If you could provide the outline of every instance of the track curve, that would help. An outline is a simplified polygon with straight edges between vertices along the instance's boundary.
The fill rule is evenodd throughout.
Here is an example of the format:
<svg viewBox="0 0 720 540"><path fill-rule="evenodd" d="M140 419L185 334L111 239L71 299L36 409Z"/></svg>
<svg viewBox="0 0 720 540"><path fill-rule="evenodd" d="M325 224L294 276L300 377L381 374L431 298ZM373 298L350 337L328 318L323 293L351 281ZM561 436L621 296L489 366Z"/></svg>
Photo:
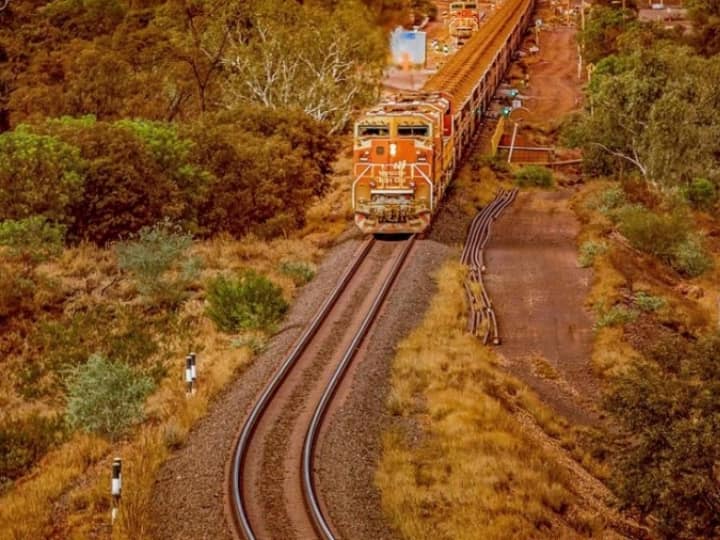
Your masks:
<svg viewBox="0 0 720 540"><path fill-rule="evenodd" d="M401 244L367 239L330 294L295 343L249 413L235 445L230 468L229 491L230 512L237 537L252 540L279 536L269 533L275 519L264 514L286 512L289 530L282 534L283 538L295 537L305 539L313 535L323 538L336 538L321 506L315 487L313 467L315 447L321 427L336 389L369 329L413 245L414 236ZM278 425L284 431L279 441L288 445L285 451L293 454L281 461L283 478L283 509L262 507L261 494L265 478L268 448L277 443L278 437L273 431ZM328 364L320 369L323 378L311 383L318 388L307 392L297 401L293 402L298 387L319 360ZM332 349L339 348L343 355L337 365L330 362L341 355L327 352L325 341L333 342ZM302 428L304 438L297 448L286 442ZM284 414L302 408L304 413L292 417L292 426ZM339 318L346 310L351 312L352 324ZM336 336L338 324L347 336L341 340ZM398 256L390 258L384 254L390 250ZM311 418L305 409L307 404L313 410ZM296 494L295 486L301 486L302 496Z"/></svg>

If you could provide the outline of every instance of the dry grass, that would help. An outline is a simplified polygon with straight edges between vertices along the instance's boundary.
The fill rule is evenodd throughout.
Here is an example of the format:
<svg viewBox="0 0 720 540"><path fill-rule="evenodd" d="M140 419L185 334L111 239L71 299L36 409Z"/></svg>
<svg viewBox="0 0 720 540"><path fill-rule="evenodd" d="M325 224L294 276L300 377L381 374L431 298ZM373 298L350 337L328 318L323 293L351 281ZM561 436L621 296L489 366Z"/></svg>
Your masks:
<svg viewBox="0 0 720 540"><path fill-rule="evenodd" d="M556 436L566 431L527 389L501 371L491 350L466 333L462 283L464 270L459 264L449 263L438 274L439 290L422 325L399 345L393 367L392 390L388 405L392 413L405 419L404 425L415 426L404 431L393 429L384 435L382 456L376 478L385 511L405 539L487 539L576 537L586 532L576 519L578 515L571 476L526 432L516 415L529 413L533 424Z"/></svg>
<svg viewBox="0 0 720 540"><path fill-rule="evenodd" d="M146 403L146 421L127 439L112 446L102 439L78 434L49 454L24 478L19 481L0 498L0 540L45 538L52 534L65 538L108 538L134 540L146 538L150 519L148 503L158 469L174 449L183 444L193 424L206 413L209 403L217 393L254 359L249 346L239 346L237 337L219 333L205 316L204 285L208 279L220 273L231 273L251 268L267 275L282 287L287 299L295 298L298 286L280 269L283 262L317 263L325 250L349 225L349 185L346 169L335 177L331 192L309 212L306 228L291 237L265 241L251 236L240 239L221 237L195 244L192 251L203 259L203 271L193 286L191 298L183 305L179 320L184 322L157 339L162 342L162 360L170 374ZM82 245L65 251L58 260L43 266L42 271L56 280L64 299L61 307L65 314L91 310L107 304L137 303L135 287L118 271L113 250ZM63 401L53 398L42 401L28 401L15 391L13 378L0 381L0 406L21 415L35 411L50 412L62 410ZM119 521L110 528L109 466L116 455L123 459L124 490ZM199 392L188 399L180 376L184 365L184 355L193 348L198 354ZM0 361L12 373L18 373L29 351Z"/></svg>
<svg viewBox="0 0 720 540"><path fill-rule="evenodd" d="M53 519L53 502L67 491L69 485L89 467L103 458L109 447L107 442L96 437L77 435L69 442L59 449L52 452L44 458L35 471L22 480L14 489L0 498L0 539L17 540L37 539L48 537Z"/></svg>

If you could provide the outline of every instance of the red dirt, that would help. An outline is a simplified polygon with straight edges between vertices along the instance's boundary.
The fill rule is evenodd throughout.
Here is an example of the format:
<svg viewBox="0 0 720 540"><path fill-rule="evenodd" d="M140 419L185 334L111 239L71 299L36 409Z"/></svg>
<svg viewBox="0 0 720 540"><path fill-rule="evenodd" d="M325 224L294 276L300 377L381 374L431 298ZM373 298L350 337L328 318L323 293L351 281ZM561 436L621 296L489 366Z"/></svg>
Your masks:
<svg viewBox="0 0 720 540"><path fill-rule="evenodd" d="M555 192L522 192L512 206L502 215L493 229L487 252L487 286L498 316L503 344L498 350L507 363L508 370L535 390L541 399L567 418L577 423L594 424L600 416L594 405L599 396L600 383L591 370L592 322L584 304L590 289L591 271L578 267L576 238L581 227L569 203L571 191L562 190ZM577 76L577 58L574 28L556 28L542 31L540 35L541 52L524 60L531 84L522 93L533 97L523 103L530 110L513 113L513 120L522 119L524 141L536 139L551 125L578 108L581 102L581 81ZM550 18L542 10L536 15L545 20ZM551 139L545 143L551 146L555 141Z"/></svg>
<svg viewBox="0 0 720 540"><path fill-rule="evenodd" d="M580 108L582 100L581 86L584 80L578 78L577 67L578 61L575 28L555 28L540 31L540 52L535 56L526 57L525 62L529 76L529 84L521 93L529 98L522 103L530 112L518 111L512 114L515 121L520 117L525 125L529 124L534 127L547 125L549 121L559 119Z"/></svg>
<svg viewBox="0 0 720 540"><path fill-rule="evenodd" d="M591 271L578 267L576 241L580 226L569 205L570 195L567 191L521 193L514 204L500 217L493 230L486 254L487 266L486 284L497 313L503 342L497 353L506 359L508 371L534 389L542 400L569 419L581 423L594 423L596 414L593 403L598 396L599 384L591 370L592 326L590 317L583 305L589 291Z"/></svg>

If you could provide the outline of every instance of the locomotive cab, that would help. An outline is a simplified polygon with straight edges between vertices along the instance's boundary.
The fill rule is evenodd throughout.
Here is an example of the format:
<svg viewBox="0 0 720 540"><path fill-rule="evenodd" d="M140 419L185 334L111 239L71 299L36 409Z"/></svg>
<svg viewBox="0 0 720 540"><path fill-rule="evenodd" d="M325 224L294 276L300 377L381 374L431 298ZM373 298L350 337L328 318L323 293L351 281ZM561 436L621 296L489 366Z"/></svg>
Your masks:
<svg viewBox="0 0 720 540"><path fill-rule="evenodd" d="M449 26L450 34L456 41L458 45L461 45L471 38L474 33L479 29L480 15L477 2L454 2L450 4L450 15Z"/></svg>
<svg viewBox="0 0 720 540"><path fill-rule="evenodd" d="M441 107L423 105L411 99L400 99L384 104L380 109L368 112L355 126L353 202L356 223L364 232L387 233L420 232L429 224L438 188L436 178L442 160L435 157L441 154L445 129L445 118Z"/></svg>

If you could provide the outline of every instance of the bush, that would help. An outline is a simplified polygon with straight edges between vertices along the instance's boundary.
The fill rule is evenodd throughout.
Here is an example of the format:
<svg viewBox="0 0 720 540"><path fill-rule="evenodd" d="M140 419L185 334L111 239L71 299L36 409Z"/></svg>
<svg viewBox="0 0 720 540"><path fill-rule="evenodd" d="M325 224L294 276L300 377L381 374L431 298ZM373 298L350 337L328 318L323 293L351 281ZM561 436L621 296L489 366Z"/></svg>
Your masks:
<svg viewBox="0 0 720 540"><path fill-rule="evenodd" d="M36 352L36 360L25 364L22 368L16 389L26 397L46 396L55 397L61 387L61 380L67 371L85 363L92 354L96 353L136 368L149 375L155 380L159 380L163 372L155 362L161 349L156 337L167 333L166 326L155 321L137 307L100 305L86 311L78 311L59 318L48 317L37 322L29 344Z"/></svg>
<svg viewBox="0 0 720 540"><path fill-rule="evenodd" d="M655 296L643 291L640 291L634 295L633 302L639 309L645 312L653 312L663 308L667 303L663 297Z"/></svg>
<svg viewBox="0 0 720 540"><path fill-rule="evenodd" d="M677 212L670 215L655 213L640 205L627 205L619 210L616 215L620 231L636 249L661 257L669 261L673 246L684 240L688 231L688 225L684 216Z"/></svg>
<svg viewBox="0 0 720 540"><path fill-rule="evenodd" d="M672 248L671 265L677 270L690 277L697 277L713 267L713 261L712 257L705 249L699 237L695 235L690 235Z"/></svg>
<svg viewBox="0 0 720 540"><path fill-rule="evenodd" d="M297 261L284 261L280 267L280 271L292 279L296 286L304 285L305 284L312 280L315 275L315 268L309 263Z"/></svg>
<svg viewBox="0 0 720 540"><path fill-rule="evenodd" d="M63 440L65 436L64 418L60 415L50 416L42 416L36 413L22 419L13 419L5 418L0 425L0 492L9 483L27 473L30 469L49 449Z"/></svg>
<svg viewBox="0 0 720 540"><path fill-rule="evenodd" d="M720 362L720 335L712 335L693 341L678 337L653 344L651 351L643 351L650 361L634 364L614 382L604 405L623 430L615 435L613 443L620 445L613 473L615 491L625 507L637 509L645 516L654 515L660 537L682 539L717 538L720 534L720 503L718 497L717 457L720 453Z"/></svg>
<svg viewBox="0 0 720 540"><path fill-rule="evenodd" d="M157 163L142 141L129 130L104 123L98 123L90 127L66 128L64 135L80 148L83 156L88 162L83 198L74 204L74 221L71 230L77 238L86 239L101 244L118 239L124 235L135 233L144 227L151 226L165 218L173 219L179 216L182 208L179 200L178 189L161 165Z"/></svg>
<svg viewBox="0 0 720 540"><path fill-rule="evenodd" d="M685 197L692 206L698 209L705 210L711 210L718 200L718 190L715 184L709 180L704 178L699 178L692 181L685 191Z"/></svg>
<svg viewBox="0 0 720 540"><path fill-rule="evenodd" d="M494 173L506 173L510 171L510 166L507 161L498 155L485 155L478 153L471 155L470 162L470 167L473 172L478 172L485 167L489 167Z"/></svg>
<svg viewBox="0 0 720 540"><path fill-rule="evenodd" d="M522 187L526 187L530 186L537 187L550 187L553 183L553 173L547 168L535 165L528 165L518 170L515 174L515 180L518 185Z"/></svg>
<svg viewBox="0 0 720 540"><path fill-rule="evenodd" d="M691 217L681 210L677 209L670 213L660 213L651 211L641 205L628 205L615 212L614 216L618 223L620 231L630 242L635 248L658 257L679 272L690 277L696 277L712 267L712 259L705 249L700 238L690 232Z"/></svg>
<svg viewBox="0 0 720 540"><path fill-rule="evenodd" d="M607 213L625 205L626 201L626 196L624 190L620 186L615 187L611 187L600 193L598 209L603 213Z"/></svg>
<svg viewBox="0 0 720 540"><path fill-rule="evenodd" d="M41 216L34 216L20 220L7 220L0 223L0 244L8 248L10 256L20 260L30 265L34 265L59 255L62 251L64 241L65 227L51 223Z"/></svg>
<svg viewBox="0 0 720 540"><path fill-rule="evenodd" d="M69 224L71 220L70 213L70 206L77 201L82 193L86 164L81 157L79 149L50 136L32 134L23 128L16 131L0 134L0 220L19 220L38 215L62 223Z"/></svg>
<svg viewBox="0 0 720 540"><path fill-rule="evenodd" d="M78 366L70 371L67 380L67 404L66 417L71 427L98 434L114 440L126 433L129 427L143 420L143 408L145 400L155 386L150 378L135 372L126 364L110 361L99 355L93 355L86 364Z"/></svg>
<svg viewBox="0 0 720 540"><path fill-rule="evenodd" d="M636 320L639 314L637 310L628 307L624 305L616 305L607 310L602 307L599 311L599 315L594 326L595 330L605 327L612 326L621 326L632 322Z"/></svg>
<svg viewBox="0 0 720 540"><path fill-rule="evenodd" d="M607 246L604 242L586 241L580 246L579 263L584 269L593 265L596 257L606 252L607 250Z"/></svg>
<svg viewBox="0 0 720 540"><path fill-rule="evenodd" d="M208 289L208 303L207 314L216 324L220 330L227 332L236 332L242 329L271 329L279 320L287 309L288 305L283 298L281 289L267 278L250 270L237 279L220 276L209 282Z"/></svg>
<svg viewBox="0 0 720 540"><path fill-rule="evenodd" d="M208 191L212 178L210 174L191 162L191 151L193 143L188 139L181 137L175 124L142 120L122 120L114 124L128 130L140 139L156 161L168 175L180 191L182 202L182 210L179 217L184 226L194 231L198 231L198 213L203 203L208 198Z"/></svg>
<svg viewBox="0 0 720 540"><path fill-rule="evenodd" d="M144 228L131 240L117 244L116 249L120 268L130 273L133 277L140 293L150 302L166 306L175 307L186 298L188 285L199 275L200 261L196 257L188 257L187 253L192 244L192 237L180 231L166 222L150 227Z"/></svg>

